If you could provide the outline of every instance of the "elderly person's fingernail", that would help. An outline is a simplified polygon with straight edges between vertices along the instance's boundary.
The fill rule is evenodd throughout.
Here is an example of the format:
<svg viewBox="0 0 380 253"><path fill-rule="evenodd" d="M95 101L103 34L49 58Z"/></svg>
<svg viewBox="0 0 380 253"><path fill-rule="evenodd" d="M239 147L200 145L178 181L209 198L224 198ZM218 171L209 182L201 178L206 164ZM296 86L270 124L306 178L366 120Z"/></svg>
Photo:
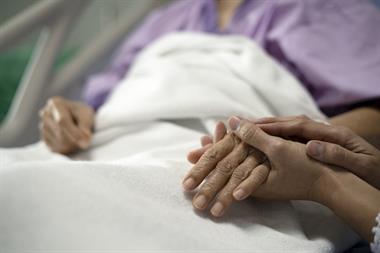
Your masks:
<svg viewBox="0 0 380 253"><path fill-rule="evenodd" d="M246 197L246 193L243 189L239 189L235 191L234 190L233 195L236 200L240 200Z"/></svg>
<svg viewBox="0 0 380 253"><path fill-rule="evenodd" d="M197 197L194 202L194 206L198 209L204 209L206 206L207 199L206 198L204 195L201 195Z"/></svg>
<svg viewBox="0 0 380 253"><path fill-rule="evenodd" d="M239 129L240 125L240 121L241 121L238 117L234 116L230 118L228 122L231 129L231 130L236 131Z"/></svg>
<svg viewBox="0 0 380 253"><path fill-rule="evenodd" d="M311 141L307 143L307 148L308 154L314 157L320 157L322 154L323 148L321 144L317 141Z"/></svg>
<svg viewBox="0 0 380 253"><path fill-rule="evenodd" d="M211 214L216 217L218 217L222 216L224 211L224 207L222 203L218 202L214 204L211 210Z"/></svg>
<svg viewBox="0 0 380 253"><path fill-rule="evenodd" d="M190 177L191 178L186 179L183 183L183 188L188 191L189 191L193 189L195 185L195 181L194 179Z"/></svg>

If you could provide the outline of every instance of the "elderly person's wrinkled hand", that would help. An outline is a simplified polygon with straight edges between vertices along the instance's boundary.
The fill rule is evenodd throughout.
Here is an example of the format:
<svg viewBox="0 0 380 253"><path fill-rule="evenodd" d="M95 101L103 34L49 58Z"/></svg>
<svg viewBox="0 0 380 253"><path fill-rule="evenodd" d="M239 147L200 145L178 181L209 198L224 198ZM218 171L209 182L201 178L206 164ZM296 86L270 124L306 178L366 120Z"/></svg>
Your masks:
<svg viewBox="0 0 380 253"><path fill-rule="evenodd" d="M192 190L204 182L194 197L193 202L194 207L199 210L204 210L213 202L211 212L214 216L222 216L234 200L242 200L251 195L266 199L305 199L312 200L318 198L319 179L323 177L327 170L324 165L306 156L306 146L303 144L268 135L250 121L233 118L230 123L236 131L228 134L220 141L208 148L185 177L183 183L185 190Z"/></svg>
<svg viewBox="0 0 380 253"><path fill-rule="evenodd" d="M94 112L92 108L82 103L78 102L70 101L60 97L54 97L49 99L45 106L40 111L40 126L39 124L41 138L52 151L63 154L69 154L79 150L83 150L89 147L92 136L92 130L94 122Z"/></svg>

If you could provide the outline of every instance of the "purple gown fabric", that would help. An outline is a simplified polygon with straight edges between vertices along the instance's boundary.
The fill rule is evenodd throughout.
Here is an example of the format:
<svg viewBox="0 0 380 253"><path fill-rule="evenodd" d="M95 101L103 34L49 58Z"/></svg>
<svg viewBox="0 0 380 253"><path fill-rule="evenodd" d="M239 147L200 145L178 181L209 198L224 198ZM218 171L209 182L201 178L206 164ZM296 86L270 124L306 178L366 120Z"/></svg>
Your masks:
<svg viewBox="0 0 380 253"><path fill-rule="evenodd" d="M216 0L177 0L169 5L155 11L148 16L145 20L132 34L127 37L115 54L109 66L102 72L88 77L83 96L86 102L95 108L99 107L105 100L112 90L127 73L136 56L143 48L156 39L168 33L179 31L193 31L224 35L234 34L248 37L260 44L265 50L299 79L309 91L321 108L343 106L380 97L380 11L369 0L245 0L239 7L227 28L222 31L218 29L217 21Z"/></svg>

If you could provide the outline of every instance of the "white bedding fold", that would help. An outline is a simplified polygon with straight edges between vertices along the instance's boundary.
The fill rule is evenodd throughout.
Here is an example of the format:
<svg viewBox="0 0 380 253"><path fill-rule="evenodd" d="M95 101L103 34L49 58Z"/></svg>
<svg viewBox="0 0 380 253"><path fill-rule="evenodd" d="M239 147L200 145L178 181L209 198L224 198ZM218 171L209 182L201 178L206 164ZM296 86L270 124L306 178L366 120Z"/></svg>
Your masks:
<svg viewBox="0 0 380 253"><path fill-rule="evenodd" d="M141 54L133 68L98 113L96 123L97 132L91 149L76 155L73 159L86 161L74 161L58 155L53 156L42 144L20 149L0 150L2 165L0 172L0 251L15 250L19 252L23 250L144 250L149 251L190 250L203 250L259 252L332 252L345 250L357 240L357 236L326 208L309 202L269 202L250 200L235 205L222 220L213 220L206 214L195 213L191 206L190 197L182 192L180 182L190 165L185 160L187 151L197 146L201 128L212 130L214 120L236 114L247 117L305 114L320 121L325 119L302 86L289 74L271 59L255 44L247 39L239 37L219 37L201 34L173 34L159 40Z"/></svg>

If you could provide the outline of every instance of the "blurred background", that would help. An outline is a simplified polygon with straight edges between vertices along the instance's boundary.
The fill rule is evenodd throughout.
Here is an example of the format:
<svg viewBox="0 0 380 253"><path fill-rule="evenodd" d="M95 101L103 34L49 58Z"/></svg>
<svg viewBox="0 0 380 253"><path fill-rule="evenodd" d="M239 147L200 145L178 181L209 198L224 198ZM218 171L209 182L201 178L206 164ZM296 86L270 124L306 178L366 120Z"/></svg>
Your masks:
<svg viewBox="0 0 380 253"><path fill-rule="evenodd" d="M140 9L149 2L154 1L161 1L159 0L94 0L85 10L83 14L77 23L75 28L70 34L58 58L56 68L58 68L74 55L79 49L83 45L95 37L95 35L107 28L110 23L123 17L128 16L131 10ZM8 110L10 103L19 83L39 34L37 33L6 52L0 53L0 122L3 120ZM22 11L40 0L1 0L2 5L0 9L0 25L21 11Z"/></svg>
<svg viewBox="0 0 380 253"><path fill-rule="evenodd" d="M58 55L57 60L54 66L54 70L58 70L79 52L100 33L109 29L109 25L116 21L125 20L122 22L136 22L134 13L138 12L148 5L157 6L164 4L172 0L93 0L87 6L76 23L74 28L70 33ZM8 50L0 52L0 123L3 121L10 107L10 105L33 51L40 33L36 31L20 43L15 44ZM41 0L1 0L0 17L0 29L3 24L17 14ZM13 143L16 145L23 145L34 142L38 139L38 117L34 110L33 121L29 122L30 127L28 136L20 137L20 141ZM66 94L62 94L69 98L80 99L80 91L85 80L83 79L72 85L76 89L68 90ZM108 60L108 57L97 63L93 71L101 69ZM42 106L45 102L45 98L41 94L41 99L38 106ZM378 6L380 12L380 0L371 0ZM68 2L77 0L65 0ZM143 16L138 19L142 20ZM131 17L130 21L127 19Z"/></svg>
<svg viewBox="0 0 380 253"><path fill-rule="evenodd" d="M94 41L97 36L109 30L118 22L129 23L133 24L124 35L126 36L135 27L136 23L141 22L145 15L138 16L138 13L145 13L148 5L150 10L163 5L171 0L90 0L86 5L83 11L75 22L75 26L69 33L60 50L53 68L55 73L59 70L76 55L88 46L90 42ZM0 124L5 122L5 117L9 111L12 100L27 68L29 60L32 59L33 51L36 47L42 29L38 29L29 35L18 43L5 50L0 50ZM41 2L41 0L1 0L0 17L0 33L4 24L22 12ZM24 136L19 136L15 142L5 145L3 141L0 146L19 146L35 142L39 139L38 128L38 119L36 111L30 110L33 115L32 120L27 124L30 126L27 132ZM66 90L64 94L59 94L72 99L80 99L81 90L85 79L81 79L76 81L69 90ZM108 56L96 62L89 73L98 71L107 63L112 54L108 53ZM45 102L44 94L41 94L41 101L38 101L38 107L42 106ZM66 0L65 4L70 2L75 0Z"/></svg>

